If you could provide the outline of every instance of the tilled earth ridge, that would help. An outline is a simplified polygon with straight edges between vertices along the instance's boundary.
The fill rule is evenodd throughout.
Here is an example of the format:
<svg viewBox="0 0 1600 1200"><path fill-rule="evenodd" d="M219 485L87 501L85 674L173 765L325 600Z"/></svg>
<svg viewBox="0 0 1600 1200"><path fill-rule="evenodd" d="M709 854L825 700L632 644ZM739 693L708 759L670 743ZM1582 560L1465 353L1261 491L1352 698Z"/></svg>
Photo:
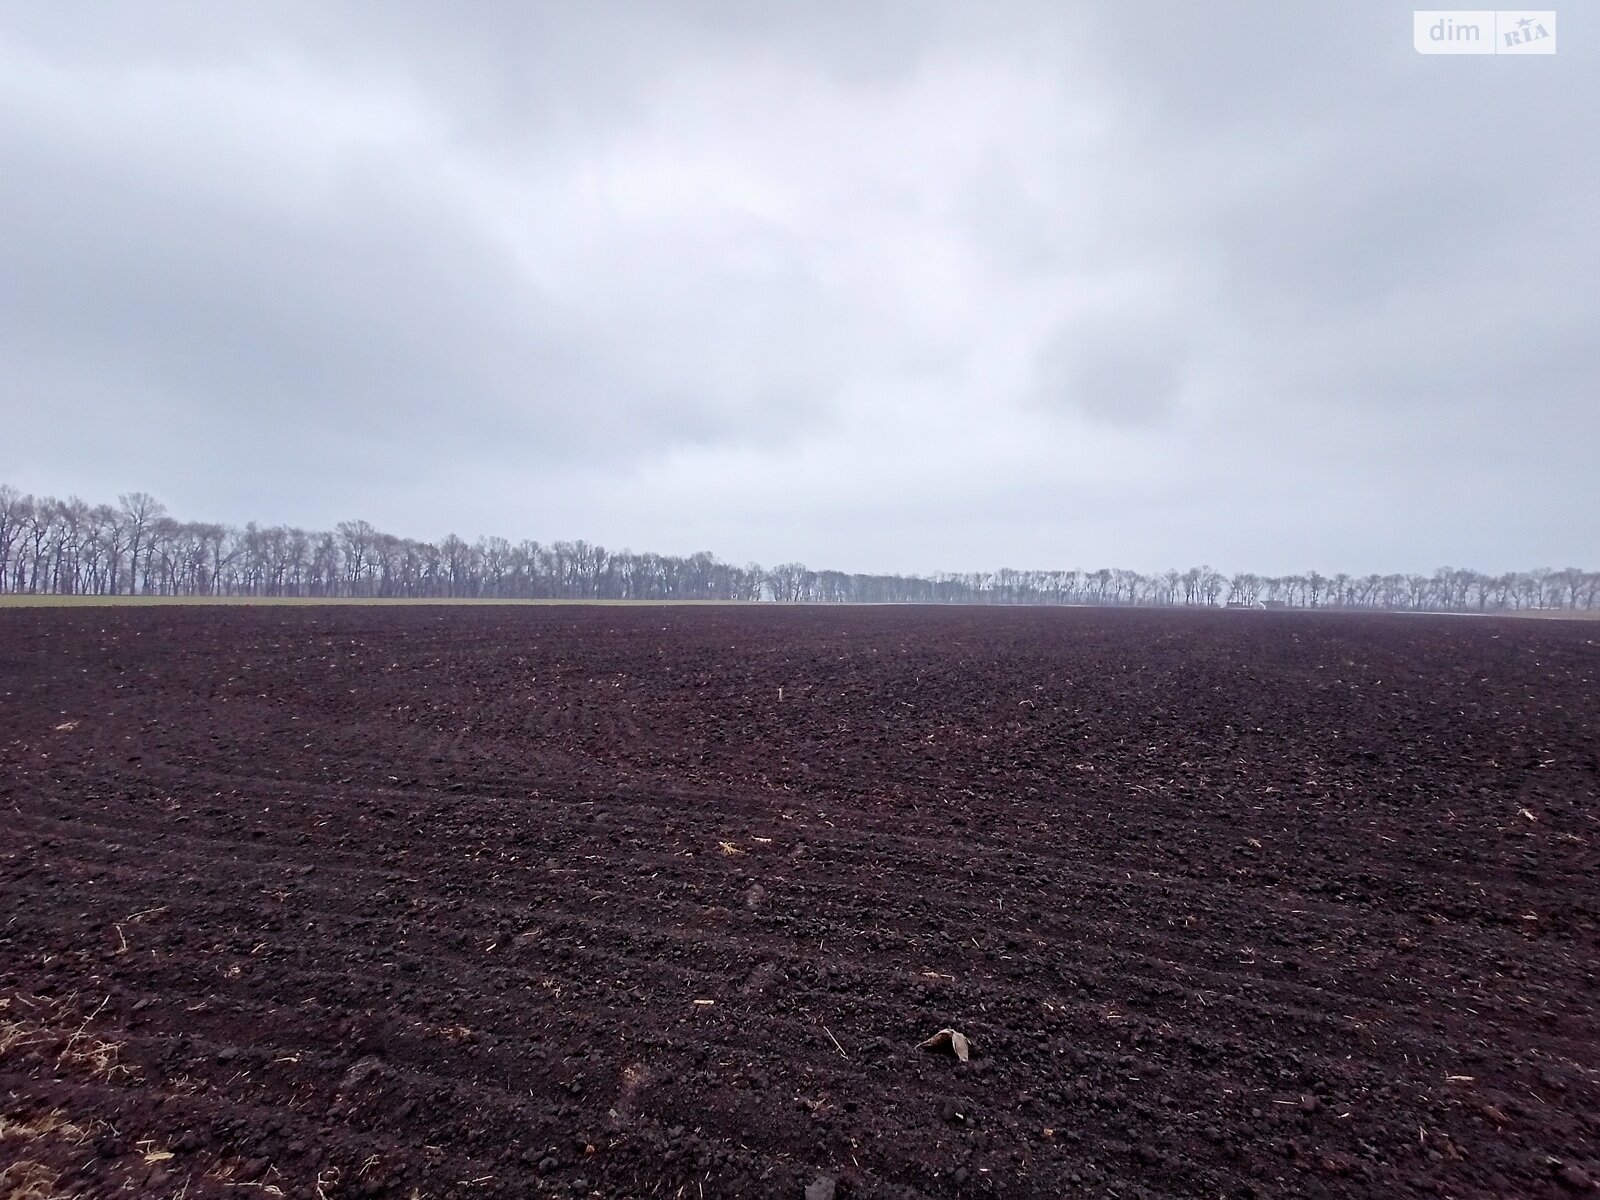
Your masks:
<svg viewBox="0 0 1600 1200"><path fill-rule="evenodd" d="M0 1196L31 1197L879 1197L1533 1197L1595 1194L1600 1171L1600 645L1597 625L1422 617L1015 609L419 607L0 609ZM945 1026L971 1039L970 1062L916 1045Z"/></svg>

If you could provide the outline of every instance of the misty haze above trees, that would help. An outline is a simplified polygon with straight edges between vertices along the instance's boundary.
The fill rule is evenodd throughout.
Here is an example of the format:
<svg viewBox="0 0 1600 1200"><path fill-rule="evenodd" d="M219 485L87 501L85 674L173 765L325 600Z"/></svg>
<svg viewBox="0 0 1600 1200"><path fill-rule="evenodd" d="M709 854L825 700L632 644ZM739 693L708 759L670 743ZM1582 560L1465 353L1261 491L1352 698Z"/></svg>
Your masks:
<svg viewBox="0 0 1600 1200"><path fill-rule="evenodd" d="M1445 566L1428 575L1225 575L1207 566L1149 574L1128 570L1014 570L917 576L849 574L788 563L771 568L727 565L706 551L685 557L608 550L582 541L542 543L484 536L469 544L453 534L433 544L381 532L365 521L342 522L332 532L178 521L145 492L123 495L116 506L27 495L0 484L0 592L110 595L675 600L1220 606L1224 604L1455 611L1600 608L1600 571L1542 569L1496 575Z"/></svg>

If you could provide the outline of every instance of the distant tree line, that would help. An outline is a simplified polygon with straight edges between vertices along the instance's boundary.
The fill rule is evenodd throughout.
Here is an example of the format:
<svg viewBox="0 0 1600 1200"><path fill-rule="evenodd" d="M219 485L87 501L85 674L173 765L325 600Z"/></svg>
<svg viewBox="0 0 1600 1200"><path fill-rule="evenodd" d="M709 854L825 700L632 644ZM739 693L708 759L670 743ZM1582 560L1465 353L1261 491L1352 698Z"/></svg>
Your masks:
<svg viewBox="0 0 1600 1200"><path fill-rule="evenodd" d="M454 535L429 543L381 532L365 521L342 522L331 531L178 521L147 493L123 494L115 506L27 495L0 484L0 592L105 595L696 600L862 603L1053 604L1467 611L1600 608L1600 571L1542 569L1496 575L1444 566L1431 574L1225 575L1206 565L1150 575L1130 570L1014 570L920 576L851 574L788 563L771 568L725 564L706 551L688 557L613 551L581 541L543 543L486 536L470 543Z"/></svg>

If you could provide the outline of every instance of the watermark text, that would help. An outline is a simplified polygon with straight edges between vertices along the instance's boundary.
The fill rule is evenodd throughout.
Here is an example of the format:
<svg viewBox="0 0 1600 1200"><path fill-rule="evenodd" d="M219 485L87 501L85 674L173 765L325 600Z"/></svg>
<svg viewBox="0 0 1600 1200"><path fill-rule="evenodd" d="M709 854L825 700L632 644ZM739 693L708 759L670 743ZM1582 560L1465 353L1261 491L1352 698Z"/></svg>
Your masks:
<svg viewBox="0 0 1600 1200"><path fill-rule="evenodd" d="M1419 10L1414 12L1414 45L1417 52L1425 54L1554 54L1556 50L1556 12L1552 10Z"/></svg>

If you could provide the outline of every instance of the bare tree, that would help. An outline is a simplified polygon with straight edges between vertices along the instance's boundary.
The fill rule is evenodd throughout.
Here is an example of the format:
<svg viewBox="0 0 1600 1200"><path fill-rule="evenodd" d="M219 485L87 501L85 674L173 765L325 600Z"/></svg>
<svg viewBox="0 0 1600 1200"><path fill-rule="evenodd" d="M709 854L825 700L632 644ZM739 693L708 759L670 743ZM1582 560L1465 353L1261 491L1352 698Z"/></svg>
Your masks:
<svg viewBox="0 0 1600 1200"><path fill-rule="evenodd" d="M142 560L141 552L147 550L154 523L166 515L165 506L145 492L134 492L119 496L126 534L129 569L128 591L132 595L140 590Z"/></svg>

